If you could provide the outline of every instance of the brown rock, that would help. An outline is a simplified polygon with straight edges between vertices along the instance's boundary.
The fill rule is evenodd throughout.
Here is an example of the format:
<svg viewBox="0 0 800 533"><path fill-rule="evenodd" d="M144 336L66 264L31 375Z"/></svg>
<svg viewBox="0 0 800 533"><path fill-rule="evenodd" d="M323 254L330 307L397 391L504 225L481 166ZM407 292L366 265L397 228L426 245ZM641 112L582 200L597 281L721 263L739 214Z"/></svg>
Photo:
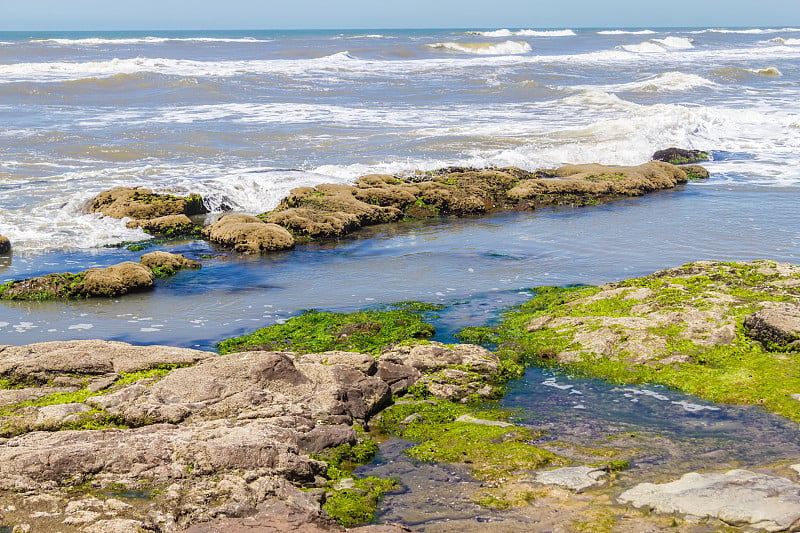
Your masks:
<svg viewBox="0 0 800 533"><path fill-rule="evenodd" d="M133 385L113 394L91 398L86 401L135 424L146 422L180 422L190 417L201 418L232 416L246 411L252 416L293 416L298 413L287 407L292 404L304 404L303 415L331 424L351 423L354 419L365 420L390 400L389 387L381 380L344 365L327 365L299 360L296 364L288 354L277 352L239 352L207 360L193 367L176 369L157 383L147 386Z"/></svg>
<svg viewBox="0 0 800 533"><path fill-rule="evenodd" d="M448 366L464 366L473 371L485 374L493 373L497 370L499 361L496 355L488 350L479 346L467 344L460 344L448 346L438 343L430 343L411 346L401 346L383 353L379 359L379 363L385 362L410 366L422 372L428 372L442 369Z"/></svg>
<svg viewBox="0 0 800 533"><path fill-rule="evenodd" d="M611 166L592 164L562 166L552 171L553 177L523 180L508 192L510 197L520 199L532 199L542 195L562 195L566 201L572 202L577 201L569 196L586 197L590 199L606 196L638 196L656 190L674 187L687 181L687 174L677 166L657 161L635 166Z"/></svg>
<svg viewBox="0 0 800 533"><path fill-rule="evenodd" d="M800 349L800 306L793 304L783 304L778 306L761 310L745 317L744 325L747 335L764 343L767 349Z"/></svg>
<svg viewBox="0 0 800 533"><path fill-rule="evenodd" d="M194 525L182 531L185 533L285 533L289 532L304 533L336 533L346 531L322 513L307 510L290 505L284 502L273 502L265 509L252 516L244 518L224 518Z"/></svg>
<svg viewBox="0 0 800 533"><path fill-rule="evenodd" d="M193 194L188 197L182 197L166 194L156 194L151 189L119 187L101 193L91 200L87 207L87 212L93 213L98 212L113 218L151 219L165 216L182 214L187 215L201 214L207 212L199 195Z"/></svg>
<svg viewBox="0 0 800 533"><path fill-rule="evenodd" d="M83 340L81 341L58 341L38 343L22 346L0 345L0 375L15 382L29 382L46 383L66 375L78 375L79 382L86 376L94 376L153 369L165 364L191 364L216 355L209 352L164 346L134 346L123 342L96 340Z"/></svg>
<svg viewBox="0 0 800 533"><path fill-rule="evenodd" d="M203 229L202 235L210 241L233 249L238 252L249 253L261 253L289 249L294 246L294 239L288 231L277 224L267 223L256 217L239 214L228 214L222 216L213 224Z"/></svg>
<svg viewBox="0 0 800 533"><path fill-rule="evenodd" d="M10 252L11 250L11 244L10 240L6 237L2 235L0 235L0 254L6 254Z"/></svg>
<svg viewBox="0 0 800 533"><path fill-rule="evenodd" d="M82 295L91 297L96 296L118 296L133 292L149 289L153 287L155 277L152 271L143 265L131 262L124 262L110 267L89 269L86 273L83 282Z"/></svg>
<svg viewBox="0 0 800 533"><path fill-rule="evenodd" d="M179 254L174 254L162 251L154 251L143 255L140 259L140 264L150 269L170 274L183 269L194 269L202 267L200 263L189 259Z"/></svg>
<svg viewBox="0 0 800 533"><path fill-rule="evenodd" d="M126 226L130 228L141 228L146 232L152 235L179 236L180 235L196 235L201 229L198 224L194 224L190 218L184 214L178 214L176 215L168 215L150 219L134 220L127 222Z"/></svg>

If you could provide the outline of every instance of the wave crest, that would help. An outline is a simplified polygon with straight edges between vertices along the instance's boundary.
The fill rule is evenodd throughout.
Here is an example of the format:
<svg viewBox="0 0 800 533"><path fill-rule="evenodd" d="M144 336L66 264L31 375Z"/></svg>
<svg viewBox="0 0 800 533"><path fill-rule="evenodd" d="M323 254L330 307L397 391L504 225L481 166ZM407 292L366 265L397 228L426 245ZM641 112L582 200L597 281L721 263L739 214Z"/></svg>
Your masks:
<svg viewBox="0 0 800 533"><path fill-rule="evenodd" d="M693 40L689 38L669 36L662 39L653 39L634 45L622 45L619 48L629 52L638 53L655 53L689 49L694 49Z"/></svg>
<svg viewBox="0 0 800 533"><path fill-rule="evenodd" d="M484 55L517 55L526 53L532 50L531 46L527 42L521 41L513 41L509 40L502 43L471 43L443 42L425 45L430 48L447 50L452 51L469 54Z"/></svg>

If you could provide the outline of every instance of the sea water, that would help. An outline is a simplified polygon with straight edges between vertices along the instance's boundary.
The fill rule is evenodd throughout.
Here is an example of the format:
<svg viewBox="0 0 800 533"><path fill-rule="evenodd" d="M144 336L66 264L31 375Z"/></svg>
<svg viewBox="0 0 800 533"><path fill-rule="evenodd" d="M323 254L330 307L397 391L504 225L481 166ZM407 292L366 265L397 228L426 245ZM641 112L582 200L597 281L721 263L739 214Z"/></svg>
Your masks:
<svg viewBox="0 0 800 533"><path fill-rule="evenodd" d="M753 259L761 257L797 262L800 238L796 201L800 180L800 28L702 29L573 29L494 28L453 30L0 33L0 233L13 241L14 256L0 258L0 281L134 260L141 254L104 246L148 238L122 221L83 213L84 206L97 192L121 185L149 187L161 192L200 192L213 216L227 210L255 214L271 209L294 187L330 182L347 183L368 172L406 173L449 165L547 167L568 163L640 164L656 150L674 145L711 151L711 179L647 196L584 209L560 209L370 229L371 239L348 239L335 246L303 246L292 252L253 257L222 254L201 242L176 242L162 247L201 260L205 268L160 281L155 292L102 301L0 303L0 340L11 343L95 337L202 347L311 308L349 310L375 303L412 299L447 302L508 293L536 285L613 281L698 259Z"/></svg>

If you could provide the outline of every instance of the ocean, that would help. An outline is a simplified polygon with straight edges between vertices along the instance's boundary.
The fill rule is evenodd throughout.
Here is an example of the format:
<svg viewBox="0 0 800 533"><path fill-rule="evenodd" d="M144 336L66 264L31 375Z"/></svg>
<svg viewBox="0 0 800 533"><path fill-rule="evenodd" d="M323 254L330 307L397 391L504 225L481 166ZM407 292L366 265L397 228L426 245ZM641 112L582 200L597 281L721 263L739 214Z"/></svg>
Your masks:
<svg viewBox="0 0 800 533"><path fill-rule="evenodd" d="M667 146L709 150L711 178L676 190L579 210L557 209L376 229L371 239L348 239L336 246L304 246L295 251L259 257L220 256L204 242L180 241L160 246L201 260L205 268L162 282L155 291L109 301L0 303L0 344L81 338L99 338L211 348L215 342L312 308L344 310L405 299L484 302L459 320L484 321L493 310L521 299L520 290L538 285L613 281L698 259L750 260L762 257L797 263L800 256L800 28L495 29L448 30L286 31L0 32L0 233L12 239L15 255L0 258L0 282L51 272L73 271L138 258L138 254L108 245L148 238L120 221L83 213L83 205L98 192L120 185L149 187L161 192L200 192L211 212L234 211L256 214L271 209L294 187L352 180L367 173L405 173L448 166L515 166L530 170L570 163L640 164Z"/></svg>

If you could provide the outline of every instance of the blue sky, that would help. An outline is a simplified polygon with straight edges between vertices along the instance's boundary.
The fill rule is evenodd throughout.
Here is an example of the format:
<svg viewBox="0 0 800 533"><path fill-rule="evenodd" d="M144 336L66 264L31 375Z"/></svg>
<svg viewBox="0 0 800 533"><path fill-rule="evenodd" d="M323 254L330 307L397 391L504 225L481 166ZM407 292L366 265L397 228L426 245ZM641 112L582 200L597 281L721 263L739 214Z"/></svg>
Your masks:
<svg viewBox="0 0 800 533"><path fill-rule="evenodd" d="M800 0L669 0L656 2L641 0L407 0L384 2L377 0L14 0L0 0L0 30L104 30L127 29L210 29L425 28L532 28L714 26L800 26Z"/></svg>

